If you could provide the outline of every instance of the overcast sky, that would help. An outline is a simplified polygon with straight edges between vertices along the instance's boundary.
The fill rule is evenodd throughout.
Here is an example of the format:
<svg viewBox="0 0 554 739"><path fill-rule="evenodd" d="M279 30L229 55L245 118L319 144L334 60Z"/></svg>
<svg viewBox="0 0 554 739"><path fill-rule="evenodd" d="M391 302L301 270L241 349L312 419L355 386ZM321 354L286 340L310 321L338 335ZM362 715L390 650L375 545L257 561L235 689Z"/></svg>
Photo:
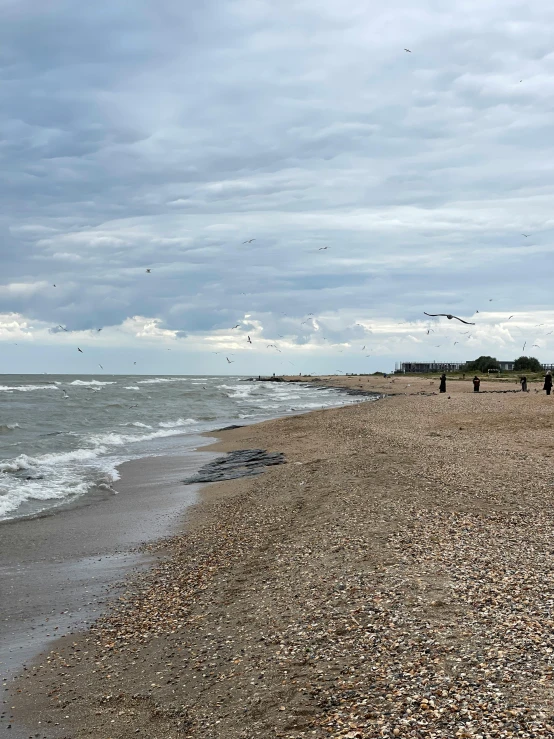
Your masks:
<svg viewBox="0 0 554 739"><path fill-rule="evenodd" d="M525 352L554 363L554 331L552 245L554 230L554 81L553 4L544 0L529 3L506 0L389 0L384 4L359 0L159 0L97 0L86 5L69 0L0 0L0 258L0 372L101 372L173 373L223 373L364 371L389 370L401 360L465 360L485 353L509 360ZM425 318L423 312L451 312L477 325Z"/></svg>

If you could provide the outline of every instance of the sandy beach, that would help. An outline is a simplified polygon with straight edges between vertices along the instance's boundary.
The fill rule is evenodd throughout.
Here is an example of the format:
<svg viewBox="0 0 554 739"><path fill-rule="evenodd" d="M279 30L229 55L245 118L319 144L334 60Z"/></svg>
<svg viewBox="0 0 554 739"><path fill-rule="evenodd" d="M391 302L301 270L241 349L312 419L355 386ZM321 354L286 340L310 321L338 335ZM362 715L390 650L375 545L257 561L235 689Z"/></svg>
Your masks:
<svg viewBox="0 0 554 739"><path fill-rule="evenodd" d="M181 533L148 548L160 561L148 572L134 574L116 606L88 632L55 643L51 651L33 660L17 683L9 686L0 732L11 722L26 731L21 736L109 739L304 737L554 737L553 653L554 553L553 401L541 392L515 393L515 382L483 381L480 395L472 393L470 381L450 381L445 395L438 395L438 381L406 377L320 378L320 382L390 394L382 401L286 418L216 434L221 439L209 451L261 448L286 454L287 464L269 468L260 476L205 486Z"/></svg>

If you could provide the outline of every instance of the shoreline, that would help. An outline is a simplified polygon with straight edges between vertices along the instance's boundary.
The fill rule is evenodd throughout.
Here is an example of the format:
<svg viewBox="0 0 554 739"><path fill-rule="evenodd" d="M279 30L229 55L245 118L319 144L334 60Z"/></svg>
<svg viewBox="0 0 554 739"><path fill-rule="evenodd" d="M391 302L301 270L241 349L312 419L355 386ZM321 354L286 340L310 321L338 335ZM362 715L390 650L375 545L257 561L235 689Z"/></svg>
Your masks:
<svg viewBox="0 0 554 739"><path fill-rule="evenodd" d="M113 491L87 495L51 510L1 522L0 574L2 579L3 612L0 627L0 673L5 688L16 674L25 673L29 664L60 637L67 639L83 632L119 597L125 584L164 556L163 542L182 528L189 508L198 500L199 484L185 485L181 482L215 457L208 447L224 431L257 425L247 421L244 425L227 426L196 435L194 447L190 448L190 434L183 435L187 441L184 451L178 452L178 437L172 437L172 451L167 454L133 459L119 465L120 478L113 483ZM21 731L12 723L11 737ZM147 552L150 546L161 550L155 553ZM0 727L6 721L1 716Z"/></svg>
<svg viewBox="0 0 554 739"><path fill-rule="evenodd" d="M482 395L452 391L452 397L422 395L426 382L403 377L395 391L409 380L410 394L388 398L386 404L368 403L288 417L214 434L222 439L205 450L219 452L262 446L272 452L286 452L287 464L256 477L204 486L200 502L189 508L184 532L151 548L154 555L163 547L166 558L134 581L128 600L63 651L60 643L47 663L17 683L16 715L54 723L70 739L145 736L171 739L179 737L330 736L394 736L414 736L419 722L444 732L489 730L489 736L509 736L513 724L538 736L551 736L548 720L554 701L548 689L549 657L528 649L536 637L548 641L549 621L540 615L554 569L549 546L554 527L549 511L554 493L548 464L554 450L544 439L544 429L553 427L552 409L543 395ZM532 613L506 643L507 603L511 614ZM71 690L64 688L65 674L72 676ZM499 619L489 604L494 596Z"/></svg>

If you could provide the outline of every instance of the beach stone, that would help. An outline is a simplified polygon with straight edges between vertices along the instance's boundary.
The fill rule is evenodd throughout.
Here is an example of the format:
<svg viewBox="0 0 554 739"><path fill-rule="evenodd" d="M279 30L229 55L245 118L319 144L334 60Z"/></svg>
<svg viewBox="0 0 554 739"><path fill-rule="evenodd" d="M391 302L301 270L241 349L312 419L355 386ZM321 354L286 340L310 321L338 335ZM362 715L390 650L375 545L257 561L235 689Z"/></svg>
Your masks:
<svg viewBox="0 0 554 739"><path fill-rule="evenodd" d="M190 484L223 481L261 474L265 467L283 464L287 461L281 452L268 452L262 449L247 449L230 452L225 456L218 458L202 467L195 475L184 480L184 484Z"/></svg>

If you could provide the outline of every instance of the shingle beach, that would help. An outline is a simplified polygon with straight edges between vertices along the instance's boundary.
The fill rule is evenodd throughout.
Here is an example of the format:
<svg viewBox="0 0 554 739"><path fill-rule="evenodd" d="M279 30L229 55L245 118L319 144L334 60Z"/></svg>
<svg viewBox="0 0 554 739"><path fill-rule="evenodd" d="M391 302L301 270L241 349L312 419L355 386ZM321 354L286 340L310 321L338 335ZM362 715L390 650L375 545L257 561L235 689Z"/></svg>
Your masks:
<svg viewBox="0 0 554 739"><path fill-rule="evenodd" d="M554 737L554 399L538 393L495 392L519 387L514 383L482 382L482 394L471 393L471 381L448 382L447 394L437 395L438 381L403 377L393 379L333 378L334 384L396 394L379 401L302 415L219 433L218 451L261 449L285 454L286 464L270 467L261 475L205 486L201 502L190 510L181 534L150 547L161 558L153 570L134 577L125 596L88 633L59 640L53 651L30 664L9 697L15 722L33 737L76 739L248 739L256 737L317 738L438 737Z"/></svg>

